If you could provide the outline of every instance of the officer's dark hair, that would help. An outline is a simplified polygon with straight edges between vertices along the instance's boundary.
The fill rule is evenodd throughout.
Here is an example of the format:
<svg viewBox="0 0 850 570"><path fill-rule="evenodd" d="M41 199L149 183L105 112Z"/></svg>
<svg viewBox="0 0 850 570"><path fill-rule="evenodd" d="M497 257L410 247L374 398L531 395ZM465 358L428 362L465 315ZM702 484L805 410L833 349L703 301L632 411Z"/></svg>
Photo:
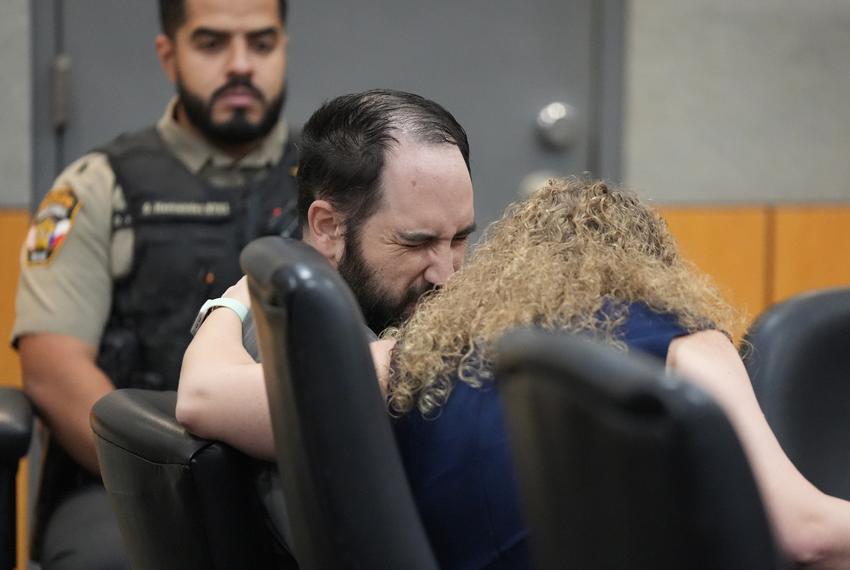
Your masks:
<svg viewBox="0 0 850 570"><path fill-rule="evenodd" d="M377 89L360 93L341 96L327 102L310 117L301 133L298 179L298 215L302 230L306 228L308 208L317 199L327 200L344 218L347 240L356 237L363 222L376 211L381 199L380 179L388 149L399 142L399 135L411 137L414 141L429 144L450 144L458 147L469 171L469 145L465 130L449 112L437 103L414 94L386 89Z"/></svg>
<svg viewBox="0 0 850 570"><path fill-rule="evenodd" d="M161 28L162 32L170 38L174 38L176 31L186 22L186 0L159 0L159 13ZM287 0L278 0L279 6L279 12L281 21L285 26L287 18Z"/></svg>

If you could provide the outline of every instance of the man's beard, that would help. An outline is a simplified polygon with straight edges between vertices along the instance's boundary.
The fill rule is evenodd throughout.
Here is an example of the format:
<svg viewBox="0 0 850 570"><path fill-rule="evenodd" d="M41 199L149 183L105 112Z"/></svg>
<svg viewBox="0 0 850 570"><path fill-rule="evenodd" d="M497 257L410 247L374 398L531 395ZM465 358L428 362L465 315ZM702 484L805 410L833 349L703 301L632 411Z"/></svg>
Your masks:
<svg viewBox="0 0 850 570"><path fill-rule="evenodd" d="M375 277L376 273L369 267L362 254L358 236L347 236L345 250L338 266L339 273L348 284L360 306L368 327L377 334L390 326L396 326L409 316L409 310L424 293L434 288L434 285L427 284L421 287L410 287L400 299L396 299Z"/></svg>
<svg viewBox="0 0 850 570"><path fill-rule="evenodd" d="M212 109L216 100L228 90L238 87L250 90L260 102L266 102L263 95L246 77L235 77L214 92L208 102L189 91L178 77L176 84L179 100L190 123L202 133L204 137L217 146L226 147L250 143L265 137L277 123L285 101L286 93L285 88L266 105L265 111L259 122L251 123L247 118L245 109L236 109L230 119L224 122L217 123L212 120Z"/></svg>

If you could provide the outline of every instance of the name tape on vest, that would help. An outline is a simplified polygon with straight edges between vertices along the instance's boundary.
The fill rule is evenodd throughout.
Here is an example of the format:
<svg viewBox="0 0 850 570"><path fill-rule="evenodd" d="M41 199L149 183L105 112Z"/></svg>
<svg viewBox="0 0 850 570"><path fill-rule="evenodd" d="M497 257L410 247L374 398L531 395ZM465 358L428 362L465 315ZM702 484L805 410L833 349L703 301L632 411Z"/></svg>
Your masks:
<svg viewBox="0 0 850 570"><path fill-rule="evenodd" d="M231 210L230 202L176 202L154 201L147 201L142 204L141 211L141 216L186 216L209 217L226 217L230 216Z"/></svg>

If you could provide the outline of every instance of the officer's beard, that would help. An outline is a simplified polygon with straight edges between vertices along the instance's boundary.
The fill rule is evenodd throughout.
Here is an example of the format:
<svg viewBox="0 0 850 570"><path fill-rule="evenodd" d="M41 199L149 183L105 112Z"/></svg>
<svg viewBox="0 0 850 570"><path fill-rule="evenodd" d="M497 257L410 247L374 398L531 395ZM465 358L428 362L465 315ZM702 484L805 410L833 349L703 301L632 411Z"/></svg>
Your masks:
<svg viewBox="0 0 850 570"><path fill-rule="evenodd" d="M375 278L376 274L364 259L357 235L348 235L346 239L345 251L338 265L338 271L350 288L359 304L367 325L372 331L378 334L389 326L397 326L410 316L420 297L436 286L429 284L419 287L411 287L399 298L394 298L388 289Z"/></svg>
<svg viewBox="0 0 850 570"><path fill-rule="evenodd" d="M189 121L204 137L217 146L223 147L238 146L254 142L266 136L274 127L278 121L286 98L285 86L278 95L267 103L262 93L251 82L249 78L235 77L214 92L207 103L200 97L190 92L178 77L176 85L179 102L184 110ZM265 103L265 112L259 121L255 123L249 121L243 108L235 110L232 117L224 122L214 122L212 118L212 108L217 98L223 95L228 90L237 87L246 88L252 91L260 102Z"/></svg>

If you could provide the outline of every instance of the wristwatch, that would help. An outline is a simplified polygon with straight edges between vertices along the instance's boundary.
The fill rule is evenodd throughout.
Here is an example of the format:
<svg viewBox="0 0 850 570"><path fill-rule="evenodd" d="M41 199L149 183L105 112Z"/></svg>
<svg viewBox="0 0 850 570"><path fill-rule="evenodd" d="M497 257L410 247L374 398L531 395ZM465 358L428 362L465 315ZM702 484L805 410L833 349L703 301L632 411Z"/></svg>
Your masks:
<svg viewBox="0 0 850 570"><path fill-rule="evenodd" d="M206 318L212 310L221 307L225 307L235 312L243 323L248 312L248 308L238 300L231 298L221 297L223 298L209 299L203 304L194 321L189 332L194 336Z"/></svg>

